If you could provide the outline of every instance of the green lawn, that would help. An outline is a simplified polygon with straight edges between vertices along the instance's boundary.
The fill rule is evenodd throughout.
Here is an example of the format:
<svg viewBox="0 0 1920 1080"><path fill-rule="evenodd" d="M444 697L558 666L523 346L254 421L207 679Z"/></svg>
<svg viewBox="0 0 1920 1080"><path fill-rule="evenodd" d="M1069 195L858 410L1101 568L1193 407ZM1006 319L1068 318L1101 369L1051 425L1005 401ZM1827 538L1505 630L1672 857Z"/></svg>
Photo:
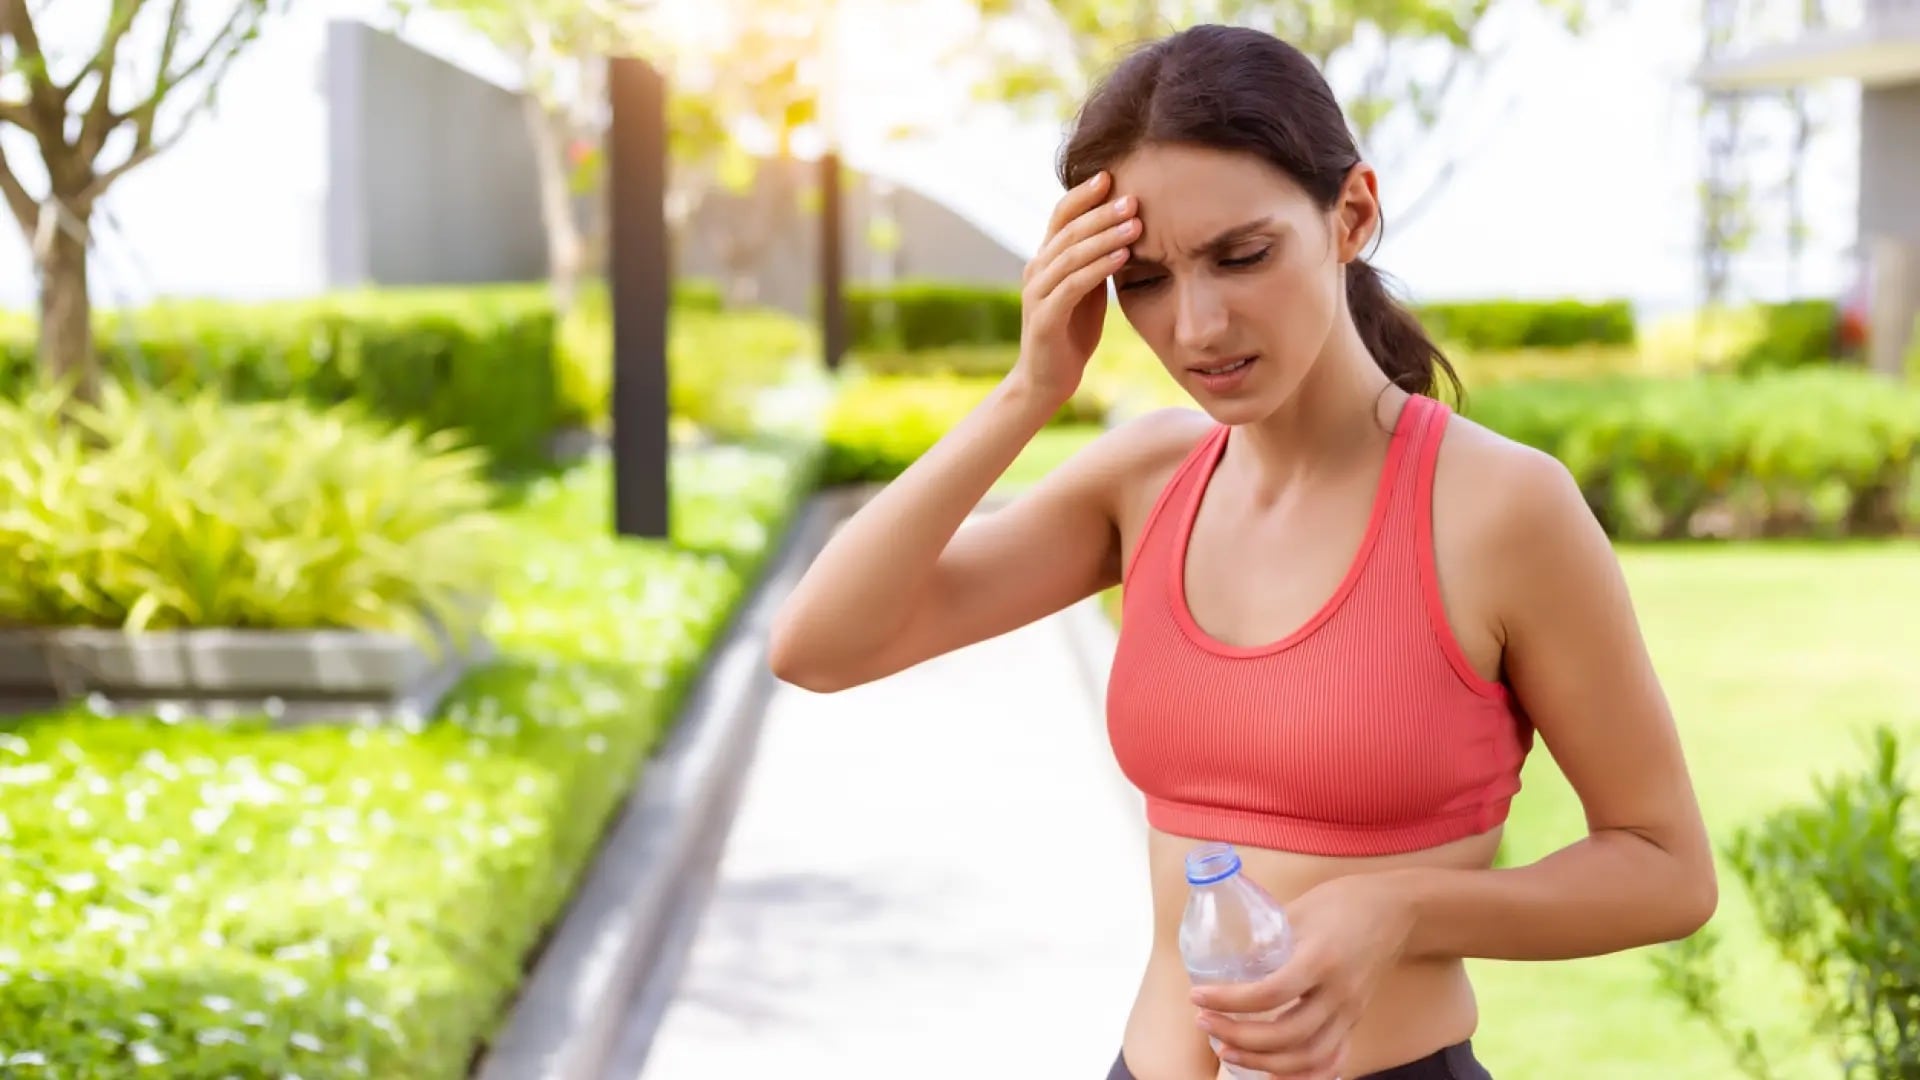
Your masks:
<svg viewBox="0 0 1920 1080"><path fill-rule="evenodd" d="M1646 634L1674 707L1709 827L1718 841L1771 808L1809 794L1814 778L1865 761L1860 735L1874 722L1892 722L1909 738L1920 738L1920 544L1889 544L1641 547L1622 553ZM1546 965L1481 962L1473 965L1484 1018L1476 1044L1495 1076L1595 1080L1628 1077L1737 1077L1731 1058L1704 1025L1687 1020L1657 988L1645 950L1611 957ZM1760 940L1744 890L1723 863L1722 903L1715 923L1726 938L1741 1013L1772 1046L1799 1052L1778 1062L1781 1077L1835 1078L1841 1074L1822 1047L1807 1044L1799 985ZM1542 747L1529 764L1508 832L1509 858L1524 862L1578 838L1584 826L1579 804Z"/></svg>

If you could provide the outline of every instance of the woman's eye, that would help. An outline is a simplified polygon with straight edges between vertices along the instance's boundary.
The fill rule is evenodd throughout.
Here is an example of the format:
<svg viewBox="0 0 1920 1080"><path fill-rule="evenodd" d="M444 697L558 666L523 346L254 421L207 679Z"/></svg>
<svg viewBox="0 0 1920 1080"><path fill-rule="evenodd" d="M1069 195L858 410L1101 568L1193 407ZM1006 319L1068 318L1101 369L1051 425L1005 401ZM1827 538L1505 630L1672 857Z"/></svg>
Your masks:
<svg viewBox="0 0 1920 1080"><path fill-rule="evenodd" d="M1236 269L1250 267L1258 264L1266 259L1270 252L1271 248L1263 248L1257 252L1244 256L1223 260L1223 265Z"/></svg>
<svg viewBox="0 0 1920 1080"><path fill-rule="evenodd" d="M1158 284L1164 278L1158 277L1135 279L1117 284L1117 291L1138 291Z"/></svg>

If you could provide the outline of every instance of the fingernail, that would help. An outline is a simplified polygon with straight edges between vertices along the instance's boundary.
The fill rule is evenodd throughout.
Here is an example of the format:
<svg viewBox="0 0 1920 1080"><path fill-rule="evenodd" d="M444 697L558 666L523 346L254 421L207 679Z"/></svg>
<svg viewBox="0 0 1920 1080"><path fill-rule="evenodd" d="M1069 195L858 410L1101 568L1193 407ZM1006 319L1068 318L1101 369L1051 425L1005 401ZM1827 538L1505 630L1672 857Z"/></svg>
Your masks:
<svg viewBox="0 0 1920 1080"><path fill-rule="evenodd" d="M1123 214L1127 212L1131 209L1131 196L1123 196L1114 202L1114 206L1115 212Z"/></svg>

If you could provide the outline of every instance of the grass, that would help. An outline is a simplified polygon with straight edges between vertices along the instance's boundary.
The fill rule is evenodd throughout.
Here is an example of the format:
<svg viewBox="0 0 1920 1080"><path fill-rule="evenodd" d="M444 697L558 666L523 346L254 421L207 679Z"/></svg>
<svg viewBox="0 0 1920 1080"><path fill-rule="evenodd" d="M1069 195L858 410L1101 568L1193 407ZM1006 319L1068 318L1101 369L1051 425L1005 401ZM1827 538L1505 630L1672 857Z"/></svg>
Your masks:
<svg viewBox="0 0 1920 1080"><path fill-rule="evenodd" d="M1637 547L1621 552L1649 644L1676 715L1704 813L1717 845L1769 809L1810 795L1815 778L1864 763L1863 730L1875 722L1889 722L1908 738L1920 737L1920 677L1913 620L1920 607L1920 544L1885 544ZM1730 1056L1704 1025L1689 1020L1658 990L1645 949L1608 957L1549 964L1476 962L1473 967L1484 1016L1477 1045L1494 1074L1586 1080L1641 1075L1720 1077L1736 1075ZM1734 984L1739 1012L1781 1057L1776 1064L1782 1077L1839 1077L1824 1047L1809 1045L1799 985L1760 937L1748 898L1722 862L1722 904L1714 921L1740 964ZM1515 862L1536 858L1583 835L1581 806L1542 746L1529 762L1508 830L1508 852Z"/></svg>
<svg viewBox="0 0 1920 1080"><path fill-rule="evenodd" d="M1620 551L1645 634L1674 710L1696 789L1717 847L1772 808L1810 796L1815 779L1865 763L1865 729L1885 721L1909 739L1920 739L1920 635L1911 628L1920 604L1920 543L1879 543L1623 546ZM1596 1080L1642 1077L1738 1077L1727 1048L1659 989L1648 949L1602 957L1553 963L1471 961L1482 1017L1475 1048L1495 1076ZM1736 1022L1757 1029L1779 1078L1827 1080L1841 1076L1832 1054L1809 1035L1799 983L1762 938L1743 888L1722 859L1721 905L1714 921L1738 967L1731 988ZM1536 859L1584 835L1582 808L1543 744L1536 744L1508 825L1506 855L1513 864ZM1110 617L1118 617L1119 589L1100 598Z"/></svg>

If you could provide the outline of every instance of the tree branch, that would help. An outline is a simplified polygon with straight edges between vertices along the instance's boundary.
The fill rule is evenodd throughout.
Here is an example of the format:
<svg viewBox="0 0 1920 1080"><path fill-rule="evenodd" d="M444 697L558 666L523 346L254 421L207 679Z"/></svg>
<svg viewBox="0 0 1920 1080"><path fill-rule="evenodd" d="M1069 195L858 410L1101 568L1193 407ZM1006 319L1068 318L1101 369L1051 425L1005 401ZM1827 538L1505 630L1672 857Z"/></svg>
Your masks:
<svg viewBox="0 0 1920 1080"><path fill-rule="evenodd" d="M27 241L31 244L39 229L40 207L18 179L5 155L4 147L0 145L0 193L4 194L5 201L19 224Z"/></svg>
<svg viewBox="0 0 1920 1080"><path fill-rule="evenodd" d="M165 69L165 60L172 57L186 0L174 0L164 49L162 70L156 76L154 94L125 113L117 114L113 127L130 120L135 124L135 143L124 162L96 176L79 197L83 206L97 200L123 175L176 144L192 126L197 117L211 107L218 85L251 35L251 27L242 25L244 15L262 10L264 0L243 0L205 50L178 73L170 75ZM211 62L216 63L205 92L181 118L174 132L156 142L154 132L159 107L170 91Z"/></svg>
<svg viewBox="0 0 1920 1080"><path fill-rule="evenodd" d="M151 94L125 113L111 114L110 130L129 120L135 125L136 141L133 155L137 156L151 146L159 107L173 87L197 70L225 40L247 8L247 0L236 6L227 23L209 44L207 50L188 68L176 75L169 70L178 45L187 0L173 0Z"/></svg>
<svg viewBox="0 0 1920 1080"><path fill-rule="evenodd" d="M19 52L17 64L28 84L29 92L24 108L30 123L20 125L34 135L47 159L51 161L66 149L63 130L66 102L61 90L52 82L42 48L25 0L0 0L0 30L13 37Z"/></svg>
<svg viewBox="0 0 1920 1080"><path fill-rule="evenodd" d="M97 158L107 139L118 125L111 109L111 91L117 64L117 53L120 43L146 0L115 0L114 9L98 50L81 71L64 89L64 94L71 96L90 73L98 72L99 76L93 99L85 113L77 145L78 151L83 160L90 162Z"/></svg>

